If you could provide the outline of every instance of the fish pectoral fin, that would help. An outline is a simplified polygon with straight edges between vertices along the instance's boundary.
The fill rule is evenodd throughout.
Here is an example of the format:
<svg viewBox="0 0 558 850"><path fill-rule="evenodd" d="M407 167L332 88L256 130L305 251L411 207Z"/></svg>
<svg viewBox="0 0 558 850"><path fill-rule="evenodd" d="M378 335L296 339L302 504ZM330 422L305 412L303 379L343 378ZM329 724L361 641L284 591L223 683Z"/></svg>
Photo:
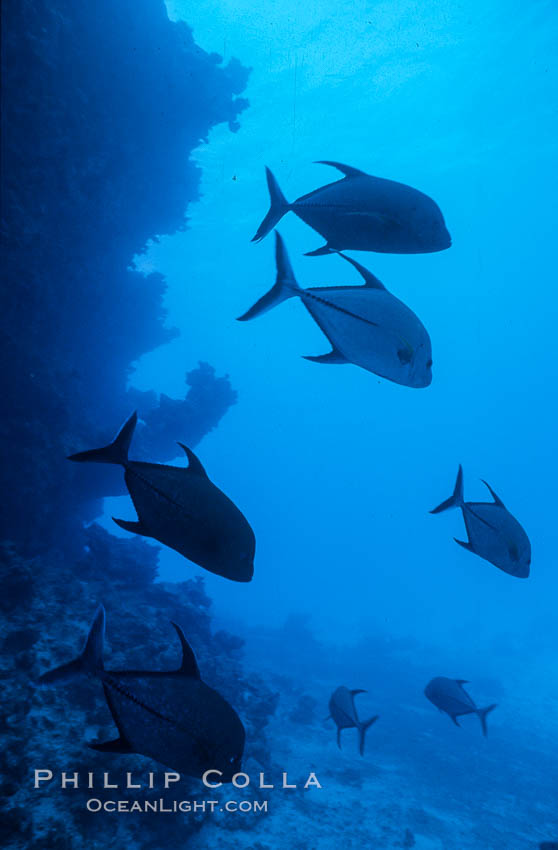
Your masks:
<svg viewBox="0 0 558 850"><path fill-rule="evenodd" d="M334 249L330 248L328 244L312 251L306 252L303 256L320 256L327 255L331 253L336 253Z"/></svg>
<svg viewBox="0 0 558 850"><path fill-rule="evenodd" d="M119 519L112 517L113 521L121 528L129 532L144 536L150 536L149 532L145 528L139 521L130 521Z"/></svg>
<svg viewBox="0 0 558 850"><path fill-rule="evenodd" d="M307 360L318 363L329 364L344 364L349 362L344 356L343 354L334 348L326 354L314 356L302 356Z"/></svg>
<svg viewBox="0 0 558 850"><path fill-rule="evenodd" d="M455 542L459 544L462 548L466 549L466 550L474 553L474 550L470 542L466 541L462 541L456 538L454 538Z"/></svg>
<svg viewBox="0 0 558 850"><path fill-rule="evenodd" d="M457 727L461 728L456 716L452 715L449 715L452 721Z"/></svg>
<svg viewBox="0 0 558 850"><path fill-rule="evenodd" d="M194 452L185 445L178 441L178 445L183 449L187 456L188 460L188 464L187 471L207 478L207 474L201 462Z"/></svg>
<svg viewBox="0 0 558 850"><path fill-rule="evenodd" d="M88 743L89 748L93 749L100 752L107 752L124 754L133 753L134 751L128 742L122 737L110 741L95 743Z"/></svg>
<svg viewBox="0 0 558 850"><path fill-rule="evenodd" d="M172 623L178 635L182 648L182 662L178 672L190 677L200 679L200 674L195 655L184 634L180 626L174 622Z"/></svg>

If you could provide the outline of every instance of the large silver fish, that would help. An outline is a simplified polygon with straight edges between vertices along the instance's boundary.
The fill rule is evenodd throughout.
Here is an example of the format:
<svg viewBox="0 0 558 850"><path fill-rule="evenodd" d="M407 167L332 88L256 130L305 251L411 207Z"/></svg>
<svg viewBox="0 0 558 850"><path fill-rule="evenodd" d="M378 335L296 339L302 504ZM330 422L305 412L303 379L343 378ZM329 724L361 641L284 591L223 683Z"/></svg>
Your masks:
<svg viewBox="0 0 558 850"><path fill-rule="evenodd" d="M304 195L292 203L287 201L271 171L266 169L271 206L252 241L260 241L272 230L287 211L291 210L326 239L326 245L308 254L317 255L343 249L405 254L436 252L451 247L451 239L439 207L430 197L411 187L392 180L371 176L353 167L330 161L322 162L341 171L344 177Z"/></svg>
<svg viewBox="0 0 558 850"><path fill-rule="evenodd" d="M337 745L341 750L341 731L346 728L357 728L359 737L359 750L361 757L364 753L365 741L365 736L368 729L379 719L378 715L372 717L365 721L361 721L358 716L354 702L355 695L367 692L361 689L350 690L344 686L340 686L333 693L329 701L329 709L330 713L329 717L333 720L337 727Z"/></svg>
<svg viewBox="0 0 558 850"><path fill-rule="evenodd" d="M520 578L527 578L530 572L531 556L531 546L528 536L520 524L507 509L502 501L487 483L483 482L487 487L493 498L493 502L465 502L463 491L463 471L460 465L453 495L430 512L436 514L456 506L461 509L468 536L468 541L455 540L460 546L486 560L510 575Z"/></svg>
<svg viewBox="0 0 558 850"><path fill-rule="evenodd" d="M138 515L138 521L113 519L119 526L128 531L155 539L211 572L235 581L249 582L253 575L253 563L255 552L255 536L245 517L229 498L210 481L200 461L190 449L179 443L188 457L189 467L180 467L129 460L128 453L137 421L135 412L124 425L113 442L108 446L71 455L69 459L78 462L97 462L123 465L125 473L125 481Z"/></svg>
<svg viewBox="0 0 558 850"><path fill-rule="evenodd" d="M477 714L480 720L483 734L487 735L486 717L497 705L493 704L485 708L479 709L462 685L467 684L467 680L456 680L444 677L436 677L427 684L424 692L427 699L431 702L442 712L447 713L455 725L459 726L457 717L473 713Z"/></svg>
<svg viewBox="0 0 558 850"><path fill-rule="evenodd" d="M43 674L38 681L42 685L71 680L80 674L101 681L107 702L119 734L115 740L89 745L100 752L143 754L180 773L199 778L208 770L222 771L222 781L227 782L240 770L245 740L245 730L236 712L224 698L201 680L195 656L180 627L173 622L182 646L182 664L175 671L109 671L104 669L103 652L105 625L105 609L101 605L97 611L83 651L78 658Z"/></svg>
<svg viewBox="0 0 558 850"><path fill-rule="evenodd" d="M417 316L404 304L391 294L373 274L351 258L339 255L356 268L364 280L364 285L356 286L301 288L296 280L281 236L276 231L276 258L277 272L275 286L238 320L245 321L260 315L290 297L298 296L332 345L331 353L305 358L315 362L329 364L351 363L401 385L418 388L427 387L432 381L432 353L429 335Z"/></svg>

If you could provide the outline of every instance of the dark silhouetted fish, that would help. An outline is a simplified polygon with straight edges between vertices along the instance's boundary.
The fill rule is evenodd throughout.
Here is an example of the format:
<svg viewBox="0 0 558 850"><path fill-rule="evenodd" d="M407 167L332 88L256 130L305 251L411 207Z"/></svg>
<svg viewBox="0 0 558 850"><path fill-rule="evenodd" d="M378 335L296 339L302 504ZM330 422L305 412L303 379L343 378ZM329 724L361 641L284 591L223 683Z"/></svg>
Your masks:
<svg viewBox="0 0 558 850"><path fill-rule="evenodd" d="M138 521L114 520L121 528L134 533L154 538L209 571L235 581L248 582L252 579L255 542L253 531L241 511L210 480L196 455L187 447L179 443L187 455L189 464L187 468L128 460L128 452L137 421L135 412L124 425L113 442L108 446L72 455L69 459L74 461L119 464L124 467L126 484L138 515Z"/></svg>
<svg viewBox="0 0 558 850"><path fill-rule="evenodd" d="M338 255L355 267L365 281L361 286L300 288L295 279L283 241L276 231L276 256L277 273L274 287L238 320L245 321L261 314L290 297L298 296L332 345L332 351L327 354L305 358L315 362L329 364L352 363L396 383L416 388L429 386L432 379L432 355L429 335L417 316L386 289L374 275L354 260L342 254Z"/></svg>
<svg viewBox="0 0 558 850"><path fill-rule="evenodd" d="M437 252L451 247L451 238L438 205L430 198L416 189L394 181L371 176L355 168L331 161L322 162L341 171L345 177L307 194L290 204L283 195L273 174L266 168L271 207L252 241L262 240L289 209L325 238L326 245L308 254L317 255L344 249L403 254Z"/></svg>
<svg viewBox="0 0 558 850"><path fill-rule="evenodd" d="M365 739L366 732L370 726L377 721L378 715L372 717L366 721L360 721L358 717L354 701L355 695L367 692L361 689L350 690L344 686L340 686L333 693L329 701L330 716L337 726L337 745L341 749L341 730L347 728L357 728L359 737L359 750L361 757L364 753Z"/></svg>
<svg viewBox="0 0 558 850"><path fill-rule="evenodd" d="M453 507L461 508L468 536L468 542L455 539L460 546L481 557L514 577L527 578L530 572L531 556L531 545L526 533L520 524L508 511L501 500L487 483L483 482L489 490L494 501L486 503L465 502L463 494L463 473L460 465L453 495L430 512L435 514Z"/></svg>
<svg viewBox="0 0 558 850"><path fill-rule="evenodd" d="M539 850L558 850L558 842L543 842L539 844Z"/></svg>
<svg viewBox="0 0 558 850"><path fill-rule="evenodd" d="M107 671L103 664L103 648L105 625L104 607L99 606L83 651L78 658L42 675L39 682L44 685L61 681L68 681L81 674L100 680L119 735L115 740L89 745L100 752L143 754L180 773L200 779L206 770L222 770L224 781L230 781L233 775L240 770L245 740L244 728L237 714L225 699L201 680L195 656L179 626L173 622L182 646L182 663L179 669L167 672L145 671Z"/></svg>
<svg viewBox="0 0 558 850"><path fill-rule="evenodd" d="M497 706L494 704L482 709L477 708L474 702L463 687L467 680L455 680L444 677L436 677L429 682L424 691L426 697L442 712L447 713L456 726L460 726L456 717L474 713L478 715L481 723L483 734L487 735L486 716Z"/></svg>

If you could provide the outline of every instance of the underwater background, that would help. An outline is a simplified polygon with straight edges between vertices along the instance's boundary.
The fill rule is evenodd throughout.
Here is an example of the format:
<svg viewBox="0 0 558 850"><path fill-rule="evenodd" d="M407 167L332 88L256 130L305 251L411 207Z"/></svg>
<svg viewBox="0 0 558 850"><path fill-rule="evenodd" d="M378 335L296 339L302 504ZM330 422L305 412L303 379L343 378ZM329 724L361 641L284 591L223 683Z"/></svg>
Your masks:
<svg viewBox="0 0 558 850"><path fill-rule="evenodd" d="M334 2L203 2L27 0L3 6L3 86L2 491L2 771L8 803L1 844L20 848L337 848L526 849L558 838L558 575L556 569L556 377L557 63L558 11L552 2ZM271 167L289 201L335 178L321 160L335 160L415 186L438 201L453 239L449 251L421 255L353 254L421 317L433 341L433 382L422 391L399 386L351 366L318 365L300 356L326 352L328 342L294 299L249 325L234 321L275 281L272 239L249 243L269 204L263 166ZM32 789L33 769L148 773L163 768L140 756L94 753L86 742L111 733L112 721L99 690L86 681L71 690L37 691L34 682L45 669L73 658L101 601L108 613L107 660L111 667L173 667L178 652L168 621L180 621L196 653L204 679L229 699L246 726L245 771L302 783L315 770L323 789L236 792L236 797L269 799L268 814L118 815L87 813L88 790ZM116 529L111 517L136 518L119 469L67 464L68 453L107 442L135 407L144 425L134 442L133 458L177 463L177 439L195 448L209 473L250 519L257 539L254 580L245 586L209 574L172 552ZM428 511L451 494L459 462L464 466L466 499L486 499L485 478L527 530L533 547L531 576L521 582L455 545L465 534L458 511L432 518ZM336 257L303 257L323 240L291 213L279 224L301 286L355 284L356 274ZM460 731L425 699L424 687L434 675L466 679L478 706L498 702L484 739L476 717L464 717ZM368 690L357 699L361 716L379 714L361 759L351 730L338 751L326 704L340 684ZM208 798L199 782L189 780L169 797Z"/></svg>

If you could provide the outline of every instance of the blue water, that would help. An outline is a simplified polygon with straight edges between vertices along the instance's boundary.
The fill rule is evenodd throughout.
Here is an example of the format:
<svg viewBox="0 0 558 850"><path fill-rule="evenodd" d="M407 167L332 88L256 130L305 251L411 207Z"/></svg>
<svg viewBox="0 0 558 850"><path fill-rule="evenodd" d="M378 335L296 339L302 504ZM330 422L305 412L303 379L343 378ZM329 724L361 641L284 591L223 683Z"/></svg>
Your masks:
<svg viewBox="0 0 558 850"><path fill-rule="evenodd" d="M558 310L553 283L556 200L555 137L556 131L554 42L558 21L548 3L437 4L428 11L413 3L357 4L349 10L324 2L303 13L298 6L219 2L196 9L170 3L170 16L187 18L202 47L238 57L253 68L247 92L251 104L236 136L220 126L196 155L203 172L201 201L190 207L189 230L152 246L138 264L164 272L168 281L169 324L187 329L181 338L141 360L132 384L180 394L184 368L202 357L232 376L241 400L202 447L204 463L249 515L258 534L258 567L251 591L205 577L224 612L242 621L281 622L292 610L312 613L317 629L336 632L342 642L386 620L392 633L479 646L495 636L523 644L531 635L556 634L554 542L556 393L553 340ZM249 241L268 206L263 165L271 166L289 200L336 177L333 170L311 163L320 158L336 159L423 189L440 203L453 238L453 248L440 254L406 256L354 254L421 317L433 340L434 378L430 389L415 391L391 384L351 366L319 366L300 358L328 350L327 342L297 301L291 301L247 326L234 321L275 279L272 238L253 246ZM451 493L459 461L464 465L466 498L486 498L480 477L487 479L526 528L533 542L533 570L529 582L516 582L457 548L451 538L462 533L458 514L430 518L428 510ZM321 237L291 214L280 223L300 285L355 284L358 276L335 258L303 258L302 253L321 244ZM165 578L184 575L184 561L165 550L160 557Z"/></svg>
<svg viewBox="0 0 558 850"><path fill-rule="evenodd" d="M513 726L524 741L536 727L537 745L556 767L558 722L556 518L556 233L558 186L556 163L558 14L552 2L362 2L251 2L247 0L207 0L199 5L174 0L167 4L171 18L188 21L201 47L252 67L246 95L251 103L236 135L221 124L195 154L202 171L202 198L189 208L189 230L152 244L137 266L166 275L168 324L183 329L182 337L142 358L131 380L136 387L181 395L184 370L203 358L230 375L240 401L197 449L210 475L248 515L257 535L256 573L249 588L203 574L219 622L248 637L247 652L259 662L258 635L283 626L293 614L307 617L312 634L343 655L346 684L374 692L369 707L400 708L387 758L403 757L405 733L418 727L408 706L422 706L422 681L415 669L477 681L478 701L501 703L489 720L498 788L513 797L537 766L536 748L528 757L521 775L513 774ZM351 366L324 366L304 361L300 355L327 352L329 344L296 299L245 325L234 320L273 284L275 273L272 237L255 246L249 242L269 205L263 167L270 165L289 201L337 177L314 160L337 160L420 188L439 203L454 241L450 251L412 256L353 254L419 315L432 336L433 384L426 390L406 389ZM451 494L459 462L464 465L466 499L486 499L485 478L527 530L534 548L529 580L519 581L459 548L451 538L465 536L459 511L432 517L427 511ZM355 272L335 257L305 258L301 254L322 244L322 238L290 213L279 223L301 286L357 283ZM371 636L409 646L404 664L386 668L352 650ZM480 732L471 719L465 738L432 708L424 717L445 748L479 746ZM165 548L160 555L160 578L173 581L202 572ZM109 501L106 514L135 518L128 498ZM283 629L283 668L300 649ZM556 790L558 774L546 768L536 781ZM327 656L312 667L316 680L328 680ZM524 821L542 830L535 807L524 812ZM417 752L414 768L420 777L423 754Z"/></svg>

